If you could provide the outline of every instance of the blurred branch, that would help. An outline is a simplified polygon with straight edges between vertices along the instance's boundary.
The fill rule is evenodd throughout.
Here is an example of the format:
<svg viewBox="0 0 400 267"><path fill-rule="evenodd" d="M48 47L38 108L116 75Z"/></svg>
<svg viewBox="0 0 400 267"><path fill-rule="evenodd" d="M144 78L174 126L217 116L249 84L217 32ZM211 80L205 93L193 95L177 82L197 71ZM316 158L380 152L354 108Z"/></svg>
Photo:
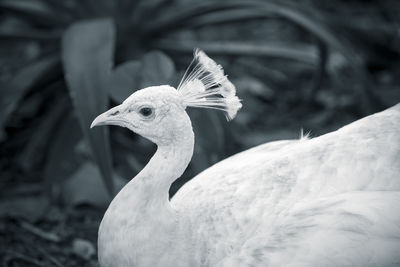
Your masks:
<svg viewBox="0 0 400 267"><path fill-rule="evenodd" d="M13 251L9 250L4 253L6 254L4 257L2 263L4 267L15 266L15 265L11 263L17 260L22 261L31 265L35 265L41 267L43 267L43 263L42 262L37 260L34 258L26 256L20 253Z"/></svg>
<svg viewBox="0 0 400 267"><path fill-rule="evenodd" d="M36 227L33 225L27 222L21 221L20 224L21 227L27 231L43 239L48 241L57 243L61 241L61 238L57 235L54 233L50 232L46 232L41 229Z"/></svg>

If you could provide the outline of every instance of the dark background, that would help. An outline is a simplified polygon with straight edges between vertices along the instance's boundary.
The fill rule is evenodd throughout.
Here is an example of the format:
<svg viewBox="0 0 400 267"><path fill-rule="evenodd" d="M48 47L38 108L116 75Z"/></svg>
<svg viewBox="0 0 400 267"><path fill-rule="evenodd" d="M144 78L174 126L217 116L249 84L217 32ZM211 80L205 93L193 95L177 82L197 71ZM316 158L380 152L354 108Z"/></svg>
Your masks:
<svg viewBox="0 0 400 267"><path fill-rule="evenodd" d="M313 137L336 129L357 119L386 108L400 101L400 2L396 0L376 1L343 1L337 0L271 1L117 0L0 0L0 260L3 266L98 266L95 250L98 226L112 194L143 168L155 150L155 145L123 128L107 127L90 131L88 127L95 116L121 101L135 90L151 85L169 84L176 86L192 57L193 48L199 47L220 64L237 87L239 97L243 100L243 107L232 122L227 122L220 112L204 110L189 110L196 136L195 153L185 175L171 186L171 196L186 181L212 164L240 151L271 140L298 138L302 129Z"/></svg>

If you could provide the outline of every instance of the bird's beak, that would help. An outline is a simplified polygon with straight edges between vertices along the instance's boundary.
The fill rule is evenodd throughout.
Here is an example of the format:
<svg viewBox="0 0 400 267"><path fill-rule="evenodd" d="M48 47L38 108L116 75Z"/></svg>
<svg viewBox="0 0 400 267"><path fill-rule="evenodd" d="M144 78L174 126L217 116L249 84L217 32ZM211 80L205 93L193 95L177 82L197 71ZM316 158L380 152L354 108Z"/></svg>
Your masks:
<svg viewBox="0 0 400 267"><path fill-rule="evenodd" d="M119 125L122 121L121 117L122 111L121 105L119 105L101 114L94 119L90 127L91 128L96 127L94 126L109 125Z"/></svg>

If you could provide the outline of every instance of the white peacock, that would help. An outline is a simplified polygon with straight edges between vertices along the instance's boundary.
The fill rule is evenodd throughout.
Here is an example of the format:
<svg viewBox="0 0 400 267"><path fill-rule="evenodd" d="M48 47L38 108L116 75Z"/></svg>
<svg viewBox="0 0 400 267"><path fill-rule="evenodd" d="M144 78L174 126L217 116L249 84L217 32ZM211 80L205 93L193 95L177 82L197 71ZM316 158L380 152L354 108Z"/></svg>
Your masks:
<svg viewBox="0 0 400 267"><path fill-rule="evenodd" d="M225 111L228 120L234 118L241 105L234 86L225 76L222 68L200 50L196 50L191 64L177 89L167 85L149 87L135 92L121 104L100 115L93 121L92 126L111 124L126 127L157 144L158 149L144 169L121 190L111 203L105 214L99 229L98 252L101 267L160 266L168 267L225 266L400 266L400 104L380 113L362 119L333 132L313 139L287 140L267 143L237 154L208 168L182 187L170 201L168 195L171 183L181 176L191 159L194 145L194 137L190 119L185 111L187 107L213 108Z"/></svg>

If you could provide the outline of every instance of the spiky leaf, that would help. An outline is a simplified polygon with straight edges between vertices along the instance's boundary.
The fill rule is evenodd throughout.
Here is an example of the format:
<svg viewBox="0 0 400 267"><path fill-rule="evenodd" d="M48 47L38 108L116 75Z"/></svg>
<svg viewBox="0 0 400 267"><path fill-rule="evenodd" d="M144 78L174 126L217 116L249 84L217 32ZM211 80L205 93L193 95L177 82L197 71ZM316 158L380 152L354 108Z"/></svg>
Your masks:
<svg viewBox="0 0 400 267"><path fill-rule="evenodd" d="M104 127L92 130L88 130L93 119L108 108L107 85L110 76L113 63L113 58L115 38L115 31L113 22L108 19L101 19L99 20L89 20L76 23L69 27L63 36L62 41L62 58L66 79L75 108L78 114L82 131L92 150L94 158L98 165L107 188L113 194L112 166L112 162L110 150L108 128Z"/></svg>
<svg viewBox="0 0 400 267"><path fill-rule="evenodd" d="M47 57L42 58L28 65L17 72L11 80L5 83L1 84L0 99L0 140L4 137L3 128L4 130L4 125L7 121L10 114L14 111L22 97L23 97L28 90L52 68L54 68L59 61L59 57L52 55Z"/></svg>

